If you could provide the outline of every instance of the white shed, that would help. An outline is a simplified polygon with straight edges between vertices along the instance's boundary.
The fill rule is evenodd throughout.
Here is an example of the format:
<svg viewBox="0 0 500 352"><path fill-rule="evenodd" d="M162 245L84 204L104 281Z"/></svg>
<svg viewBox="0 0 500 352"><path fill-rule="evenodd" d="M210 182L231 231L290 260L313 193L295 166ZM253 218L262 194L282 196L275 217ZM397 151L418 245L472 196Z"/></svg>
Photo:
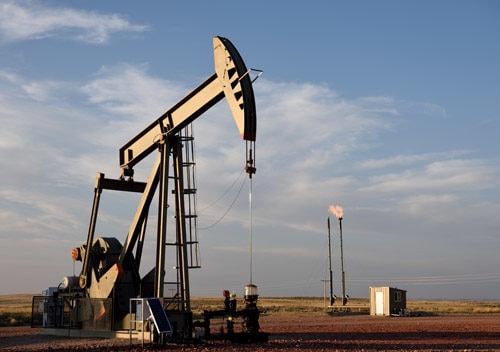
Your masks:
<svg viewBox="0 0 500 352"><path fill-rule="evenodd" d="M399 315L405 315L406 307L406 291L401 289L386 286L382 287L370 287L370 315L380 315L384 316Z"/></svg>

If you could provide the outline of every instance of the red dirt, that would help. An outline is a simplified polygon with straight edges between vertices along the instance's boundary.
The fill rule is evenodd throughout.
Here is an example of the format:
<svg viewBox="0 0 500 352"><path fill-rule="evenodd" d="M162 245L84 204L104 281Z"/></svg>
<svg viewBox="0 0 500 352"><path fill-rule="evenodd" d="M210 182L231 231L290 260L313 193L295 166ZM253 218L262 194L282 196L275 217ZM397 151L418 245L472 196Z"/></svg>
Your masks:
<svg viewBox="0 0 500 352"><path fill-rule="evenodd" d="M292 313L284 312L263 315L260 320L261 330L270 334L268 343L246 345L212 341L194 345L167 344L164 348L154 348L154 350L196 351L371 351L500 351L500 314L470 315L455 315L416 317L379 317L364 315L331 316L324 313ZM37 334L40 330L27 327L0 328L0 351L116 351L129 349L129 339L86 339L49 336ZM131 350L142 351L140 342L134 339ZM144 350L152 350L154 346L146 345Z"/></svg>

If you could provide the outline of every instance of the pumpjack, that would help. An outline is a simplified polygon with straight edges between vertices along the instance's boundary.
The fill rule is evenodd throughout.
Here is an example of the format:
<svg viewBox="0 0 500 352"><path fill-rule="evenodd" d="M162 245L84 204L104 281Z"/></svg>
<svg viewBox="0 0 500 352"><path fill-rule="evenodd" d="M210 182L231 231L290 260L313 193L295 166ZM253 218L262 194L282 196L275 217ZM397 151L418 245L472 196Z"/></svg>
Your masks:
<svg viewBox="0 0 500 352"><path fill-rule="evenodd" d="M189 269L199 266L196 253L198 244L197 237L192 234L190 223L196 220L196 215L186 211L186 204L196 192L186 180L193 162L182 153L193 138L185 132L187 127L209 109L225 97L242 139L246 141L246 170L250 178L256 171L252 153L255 147L256 131L256 108L250 73L234 45L226 38L215 36L213 40L215 71L212 75L119 149L120 176L116 179L106 178L102 172L97 174L94 187L94 197L86 243L71 250L73 260L82 262L80 276L67 276L58 287L47 288L41 300L33 300L33 325L39 324L49 328L66 327L87 330L103 330L116 331L129 329L131 320L136 319L137 312L132 312L130 302L140 297L161 299L176 336L180 339L189 339L193 334L193 322L190 299ZM96 237L95 232L101 195L104 190L139 193L140 199L124 242L114 237ZM149 210L156 193L158 201L155 265L143 278L139 272L145 239ZM167 245L173 246L176 257L175 276L174 287L171 294L165 295L166 275L165 265ZM147 180L143 182L134 180L134 167L151 154L156 153L156 158ZM174 199L175 241L167 244L167 217L169 186Z"/></svg>

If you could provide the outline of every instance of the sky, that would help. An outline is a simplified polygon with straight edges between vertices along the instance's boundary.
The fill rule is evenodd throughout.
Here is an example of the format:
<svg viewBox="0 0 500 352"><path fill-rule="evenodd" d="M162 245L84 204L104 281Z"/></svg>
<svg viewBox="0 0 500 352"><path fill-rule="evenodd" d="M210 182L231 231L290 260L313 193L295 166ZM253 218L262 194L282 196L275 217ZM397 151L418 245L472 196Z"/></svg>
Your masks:
<svg viewBox="0 0 500 352"><path fill-rule="evenodd" d="M250 277L262 296L322 296L329 271L327 218L331 221L331 249L335 296L341 296L339 226L328 206L341 205L346 293L351 297L368 297L369 286L390 286L405 289L409 299L500 299L500 64L500 3L493 1L254 1L250 3L234 1L4 1L0 3L0 156L0 294L39 293L48 286L57 286L65 275L79 275L81 264L70 259L71 249L86 243L96 172L102 172L111 179L120 177L118 149L214 72L212 36L226 37L235 45L248 67L265 71L253 84L257 108L256 173L250 182L244 171L246 151L226 102L220 102L194 122L200 267L189 272L192 296L219 296L224 288L241 295ZM95 235L117 238L123 243L138 202L137 196L104 191ZM155 226L149 227L141 270L149 271L154 262ZM149 157L135 167L135 180L145 181L151 169ZM155 224L156 212L152 209L150 224Z"/></svg>

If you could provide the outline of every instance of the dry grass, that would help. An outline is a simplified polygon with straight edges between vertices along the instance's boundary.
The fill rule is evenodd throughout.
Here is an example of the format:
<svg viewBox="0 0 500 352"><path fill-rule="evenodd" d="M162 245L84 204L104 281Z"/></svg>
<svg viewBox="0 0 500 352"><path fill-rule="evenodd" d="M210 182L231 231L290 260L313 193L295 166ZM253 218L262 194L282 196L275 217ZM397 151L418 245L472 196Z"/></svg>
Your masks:
<svg viewBox="0 0 500 352"><path fill-rule="evenodd" d="M420 300L410 301L407 302L407 307L410 311L417 312L423 312L435 314L489 314L500 313L500 301L472 301L468 300L454 301L440 300L434 301Z"/></svg>
<svg viewBox="0 0 500 352"><path fill-rule="evenodd" d="M325 309L323 298L309 297L260 297L258 304L259 308L268 312L278 312L282 311L299 312L303 312L324 311ZM206 310L224 309L224 297L194 297L191 301L191 308L195 314L199 314ZM239 308L243 305L243 297L237 297L237 302Z"/></svg>
<svg viewBox="0 0 500 352"><path fill-rule="evenodd" d="M20 313L31 313L31 307L33 294L19 294L15 295L0 295L0 314L13 312Z"/></svg>
<svg viewBox="0 0 500 352"><path fill-rule="evenodd" d="M29 294L20 294L16 295L0 295L0 326L10 326L31 325L31 311L32 299L33 295Z"/></svg>
<svg viewBox="0 0 500 352"><path fill-rule="evenodd" d="M500 301L474 301L464 300L460 301L432 300L408 300L407 307L410 312L439 315L450 314L496 314L500 313ZM258 304L260 308L266 312L324 312L326 309L323 297L261 297ZM19 325L29 325L31 322L31 314L32 294L18 294L16 295L0 295L0 326ZM223 297L193 297L191 301L192 312L196 315L201 315L204 310L224 309L224 301ZM347 305L353 308L352 311L360 311L367 314L369 310L369 299L350 299ZM243 298L238 296L237 301L239 308L243 305Z"/></svg>
<svg viewBox="0 0 500 352"><path fill-rule="evenodd" d="M500 301L496 301L444 300L409 300L407 303L407 309L411 312L418 312L437 315L444 314L496 314L500 313ZM325 311L326 307L323 297L261 297L258 304L260 308L268 312L318 312ZM223 297L214 297L206 298L196 297L192 299L192 309L195 314L200 313L205 310L223 309ZM351 311L369 312L369 299L363 299L355 298L349 300L347 307L351 308ZM238 305L242 304L241 296L238 300ZM340 307L336 305L333 307Z"/></svg>

